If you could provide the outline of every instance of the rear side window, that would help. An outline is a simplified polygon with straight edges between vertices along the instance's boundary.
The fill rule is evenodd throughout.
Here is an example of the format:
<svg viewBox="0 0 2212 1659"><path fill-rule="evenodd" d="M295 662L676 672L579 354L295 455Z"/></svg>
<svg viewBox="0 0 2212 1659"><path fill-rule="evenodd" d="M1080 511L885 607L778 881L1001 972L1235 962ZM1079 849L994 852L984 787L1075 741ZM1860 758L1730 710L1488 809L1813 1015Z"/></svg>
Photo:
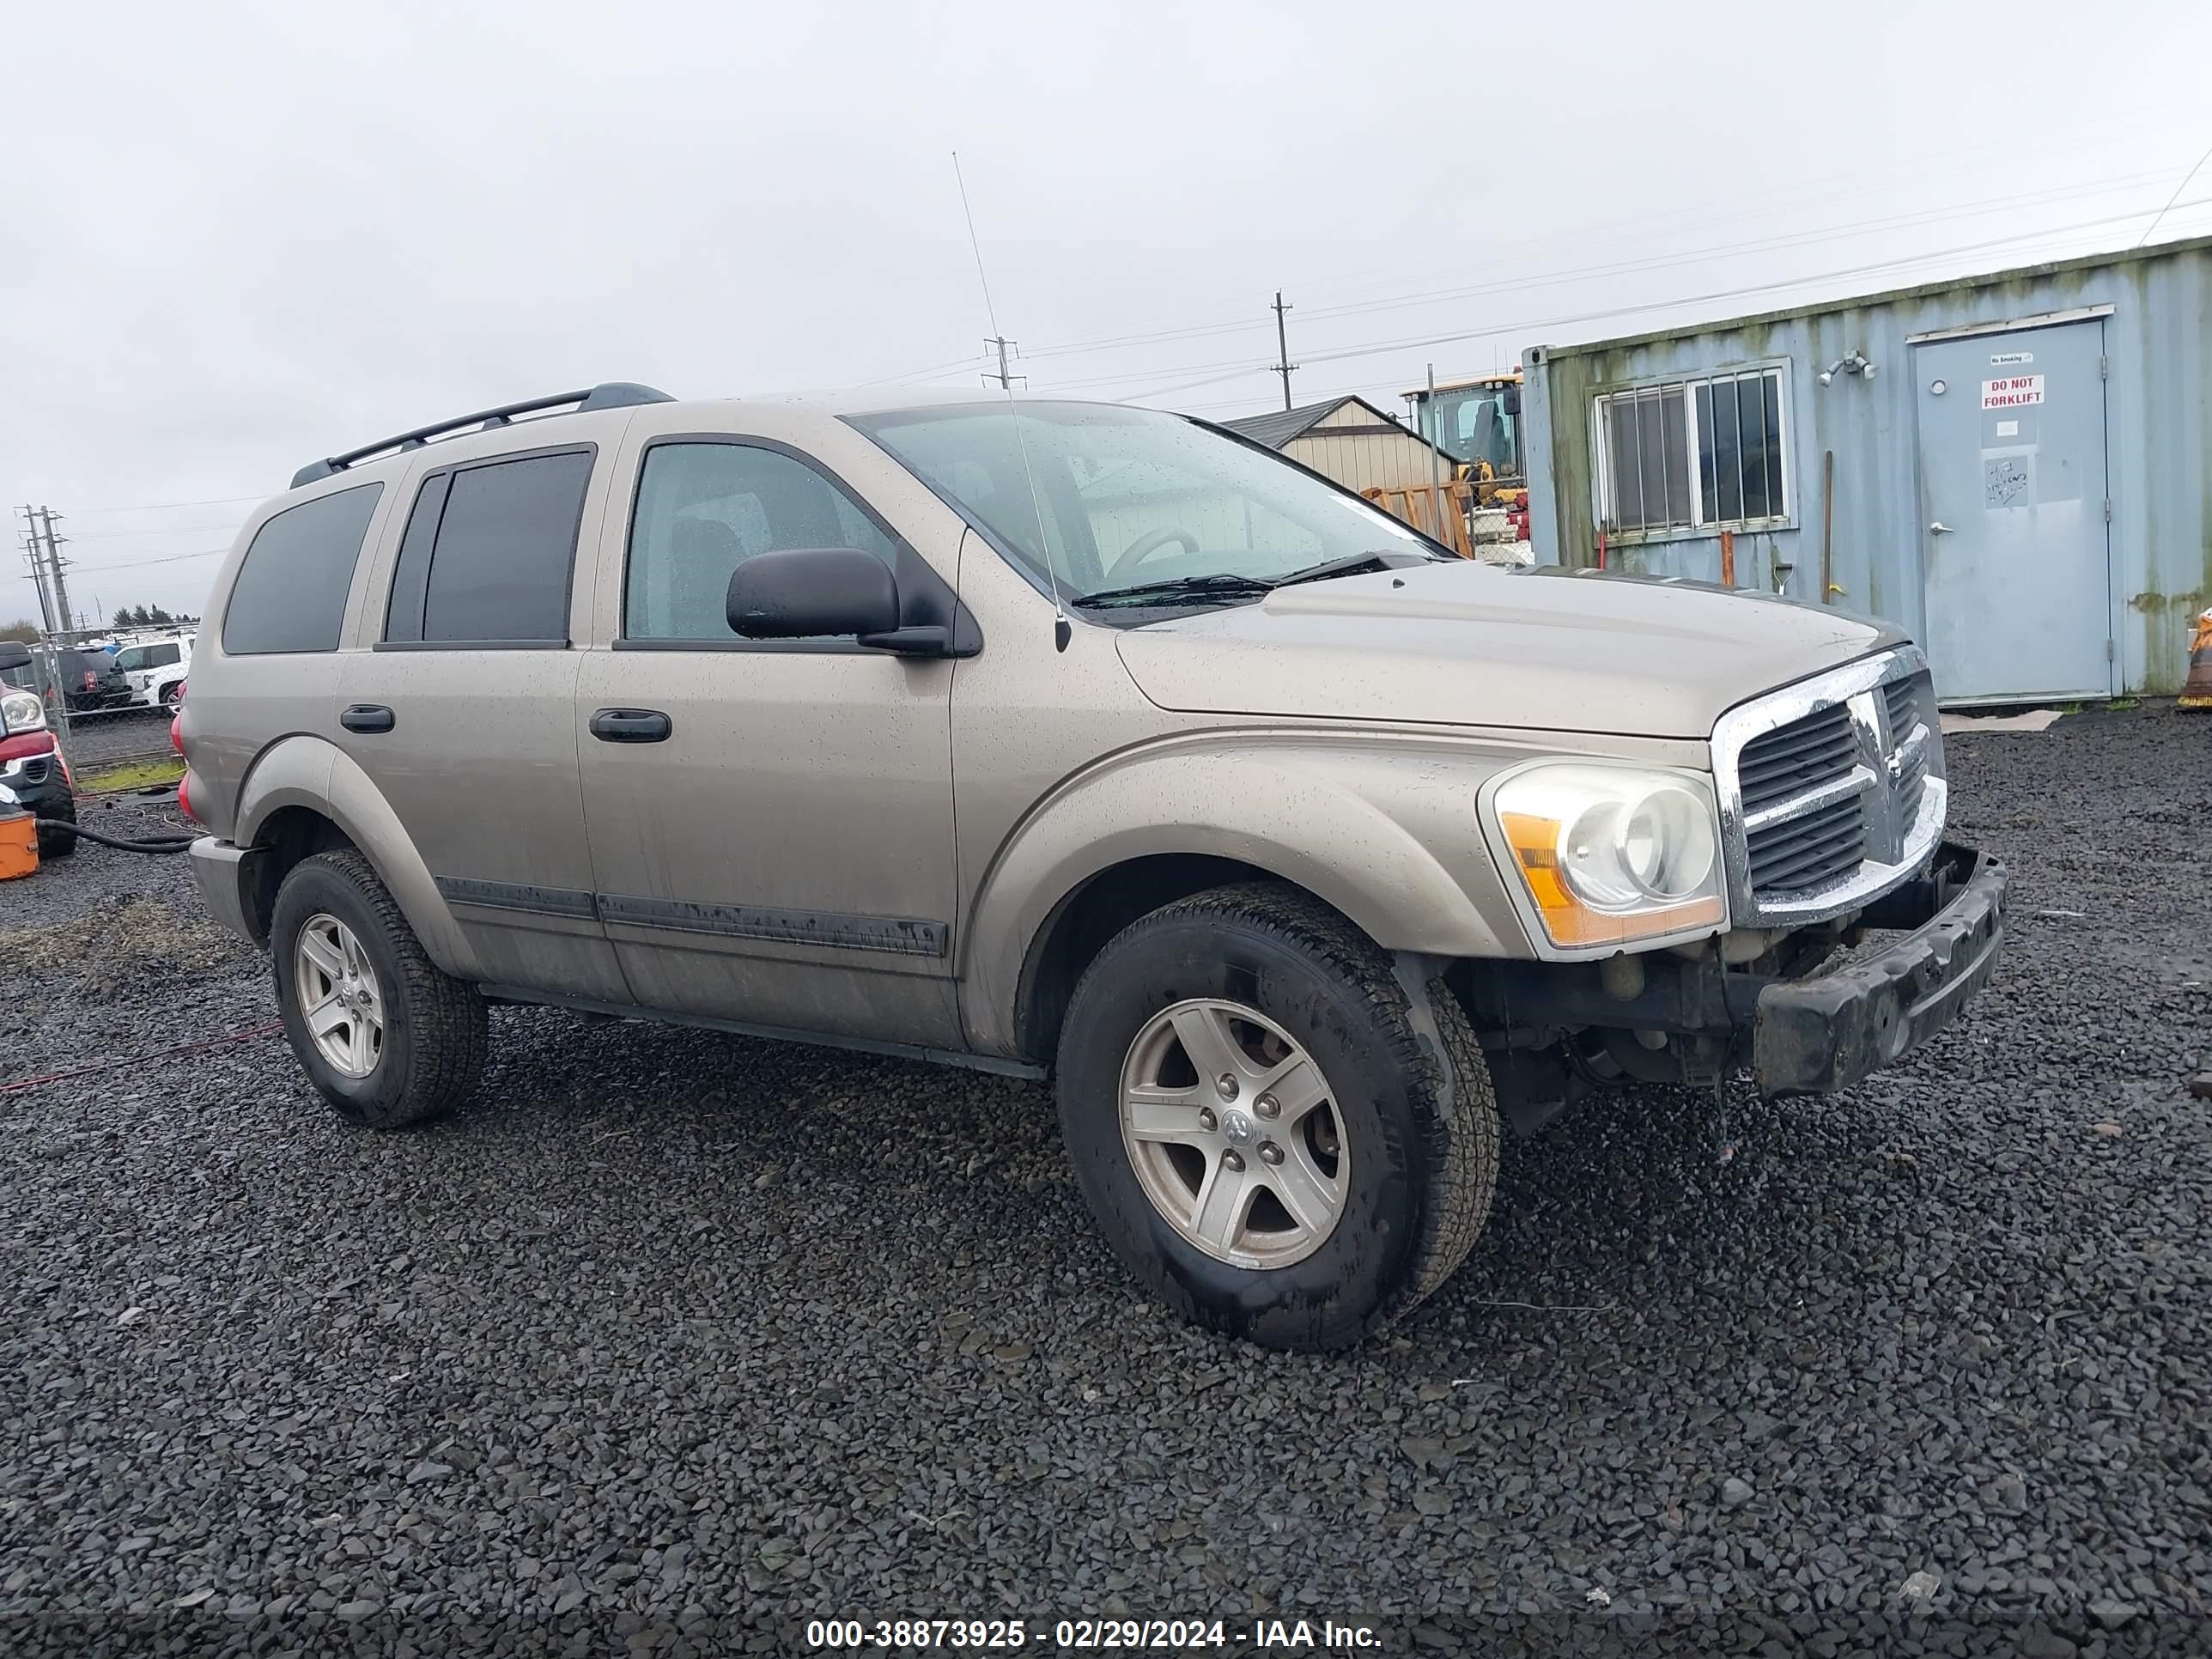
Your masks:
<svg viewBox="0 0 2212 1659"><path fill-rule="evenodd" d="M568 642L571 578L582 508L596 452L582 449L508 459L457 470L427 479L410 517L394 577L385 635L386 642L522 644L565 647Z"/></svg>
<svg viewBox="0 0 2212 1659"><path fill-rule="evenodd" d="M325 495L280 513L261 526L246 552L225 608L222 637L224 652L234 655L333 652L337 646L348 592L366 531L384 485L378 481Z"/></svg>
<svg viewBox="0 0 2212 1659"><path fill-rule="evenodd" d="M729 442L673 442L655 445L646 453L631 531L625 592L624 636L633 640L725 641L736 638L726 620L726 589L738 563L760 553L801 549L850 548L868 551L896 568L897 544L842 489L812 467L777 450Z"/></svg>

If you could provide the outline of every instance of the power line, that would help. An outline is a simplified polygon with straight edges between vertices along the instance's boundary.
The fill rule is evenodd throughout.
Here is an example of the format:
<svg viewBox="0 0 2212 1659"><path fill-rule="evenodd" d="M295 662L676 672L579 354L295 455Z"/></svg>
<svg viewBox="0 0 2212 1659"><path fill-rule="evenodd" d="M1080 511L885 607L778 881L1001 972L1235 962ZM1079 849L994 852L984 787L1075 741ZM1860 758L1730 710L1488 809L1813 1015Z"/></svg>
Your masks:
<svg viewBox="0 0 2212 1659"><path fill-rule="evenodd" d="M2181 194L2208 160L2212 160L2212 147L2208 147L2176 187L2172 196L2148 225L2135 246L2140 247L2147 243L2152 233L2172 209Z"/></svg>
<svg viewBox="0 0 2212 1659"><path fill-rule="evenodd" d="M269 492L264 491L258 494L232 498L220 498L201 501L149 504L76 510L76 516L167 510L210 505L227 505L263 501L269 499Z"/></svg>
<svg viewBox="0 0 2212 1659"><path fill-rule="evenodd" d="M184 536L208 533L222 533L235 531L243 521L229 525L205 526L148 526L120 530L98 531L80 534L75 540L101 539L129 537L167 535Z"/></svg>
<svg viewBox="0 0 2212 1659"><path fill-rule="evenodd" d="M1491 293L1565 284L1611 276L1633 274L1747 252L1771 252L1864 234L2006 210L2030 204L2115 194L2167 176L2170 168L2118 179L1982 198L1870 219L1673 252L1498 278L1456 287L1381 295L1361 301L1309 309L1311 319L1361 315L1437 303ZM1031 362L1191 338L1258 331L1267 325L1247 319L1174 325L1148 333L1135 333L1039 348L1024 354Z"/></svg>
<svg viewBox="0 0 2212 1659"><path fill-rule="evenodd" d="M1481 329L1370 342L1308 355L1314 362L1339 362L1389 352L1626 317L1727 300L1734 300L1942 261L1972 252L2024 242L2037 242L2124 222L2136 216L2124 214L2029 232L1835 270L1633 305L1612 306L1578 313L1486 325ZM1133 397L1158 397L1247 374L1273 372L1270 364L1248 362L1242 369L1226 362L1185 366L1185 373L1212 368L1229 372L1188 386L1128 393ZM1127 374L1057 384L1044 389L1062 391L1152 377ZM2212 197L2177 204L2185 210L2212 204Z"/></svg>
<svg viewBox="0 0 2212 1659"><path fill-rule="evenodd" d="M135 569L222 556L232 550L228 547L203 550L198 552L169 556L143 560L94 564L75 563L73 567L92 573Z"/></svg>

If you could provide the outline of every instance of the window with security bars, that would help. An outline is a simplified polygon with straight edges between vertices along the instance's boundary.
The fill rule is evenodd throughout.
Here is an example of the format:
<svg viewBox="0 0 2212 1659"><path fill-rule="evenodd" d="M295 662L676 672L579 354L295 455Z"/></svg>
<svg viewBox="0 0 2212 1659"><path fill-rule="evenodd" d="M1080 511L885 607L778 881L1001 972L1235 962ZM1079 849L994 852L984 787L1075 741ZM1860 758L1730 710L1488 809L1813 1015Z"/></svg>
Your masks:
<svg viewBox="0 0 2212 1659"><path fill-rule="evenodd" d="M1666 383L1601 396L1596 401L1598 512L1606 527L1615 532L1652 532L1745 527L1787 520L1791 513L1783 422L1783 370L1778 367Z"/></svg>

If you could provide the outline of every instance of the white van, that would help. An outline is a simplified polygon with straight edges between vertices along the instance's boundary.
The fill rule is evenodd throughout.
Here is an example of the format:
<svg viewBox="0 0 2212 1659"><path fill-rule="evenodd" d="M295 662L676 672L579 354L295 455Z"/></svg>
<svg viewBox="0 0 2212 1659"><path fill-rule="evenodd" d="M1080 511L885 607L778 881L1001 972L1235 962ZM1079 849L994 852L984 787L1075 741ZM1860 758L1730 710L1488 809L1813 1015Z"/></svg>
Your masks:
<svg viewBox="0 0 2212 1659"><path fill-rule="evenodd" d="M123 647L115 655L116 666L125 673L133 690L132 702L155 708L173 703L187 675L195 635L186 635L174 638L141 642Z"/></svg>

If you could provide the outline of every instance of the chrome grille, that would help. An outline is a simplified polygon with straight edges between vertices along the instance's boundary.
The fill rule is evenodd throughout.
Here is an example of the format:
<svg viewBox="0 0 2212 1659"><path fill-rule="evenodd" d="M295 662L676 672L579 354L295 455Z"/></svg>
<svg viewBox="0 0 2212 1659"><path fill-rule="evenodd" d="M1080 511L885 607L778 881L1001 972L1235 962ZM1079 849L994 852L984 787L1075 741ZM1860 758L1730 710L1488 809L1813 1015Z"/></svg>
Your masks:
<svg viewBox="0 0 2212 1659"><path fill-rule="evenodd" d="M1882 688L1884 703L1893 738L1903 738L1920 718L1919 692L1922 682L1916 678L1892 681Z"/></svg>
<svg viewBox="0 0 2212 1659"><path fill-rule="evenodd" d="M1736 925L1796 925L1847 913L1898 883L1925 860L1940 838L1947 796L1933 695L1920 652L1910 646L1813 678L1729 711L1715 727L1712 754L1727 843L1731 921Z"/></svg>
<svg viewBox="0 0 2212 1659"><path fill-rule="evenodd" d="M1856 795L1749 836L1748 848L1750 878L1754 891L1800 891L1814 888L1856 868L1863 859L1865 838L1864 811Z"/></svg>
<svg viewBox="0 0 2212 1659"><path fill-rule="evenodd" d="M1884 707L1888 723L1887 741L1893 751L1905 750L1893 787L1901 815L1908 819L1917 812L1923 793L1927 771L1927 746L1923 744L1905 749L1908 738L1924 720L1923 693L1931 689L1925 675L1891 682L1883 687Z"/></svg>
<svg viewBox="0 0 2212 1659"><path fill-rule="evenodd" d="M1763 735L1745 745L1737 770L1745 810L1753 813L1797 795L1825 781L1849 773L1855 761L1855 742L1850 710L1840 704Z"/></svg>

